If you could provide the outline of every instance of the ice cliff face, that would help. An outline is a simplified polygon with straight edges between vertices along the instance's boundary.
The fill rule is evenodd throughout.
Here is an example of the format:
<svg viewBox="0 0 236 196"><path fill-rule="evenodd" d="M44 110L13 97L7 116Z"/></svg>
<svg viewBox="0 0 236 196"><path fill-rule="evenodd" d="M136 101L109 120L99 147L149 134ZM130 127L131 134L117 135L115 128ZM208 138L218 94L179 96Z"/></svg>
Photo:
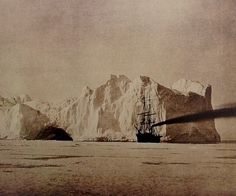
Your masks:
<svg viewBox="0 0 236 196"><path fill-rule="evenodd" d="M117 105L122 97L124 97L129 89L130 81L127 77L123 76L115 77L117 76L112 75L110 79L106 83L95 90L94 91L87 87L83 89L81 97L79 98L72 104L60 111L58 115L57 121L60 126L67 129L74 139L83 140L88 140L93 139L97 137L107 137L111 139L111 140L120 139L125 136L130 137L130 129L122 129L122 122L123 121L119 120L121 113L118 109ZM131 121L128 126L132 126ZM125 105L121 105L122 108Z"/></svg>
<svg viewBox="0 0 236 196"><path fill-rule="evenodd" d="M88 140L100 137L108 138L108 140L136 140L134 125L137 119L137 114L141 111L142 107L140 97L146 93L146 97L150 94L153 108L156 114L156 122L183 115L212 109L211 102L211 86L205 87L199 83L185 80L181 80L174 84L171 90L157 83L148 77L142 76L131 82L126 76L111 76L107 83L94 90L92 90L87 87L83 90L81 97L74 101L74 103L65 108L58 113L57 121L59 125L67 130L75 140ZM219 142L220 138L215 128L214 120L174 125L163 126L157 128L162 134L167 136L173 142Z"/></svg>
<svg viewBox="0 0 236 196"><path fill-rule="evenodd" d="M188 114L202 112L200 111L212 110L211 97L211 90L212 92L211 86L204 86L198 82L195 82L181 79L183 80L177 82L171 87L180 93L176 93L176 91L168 91L168 95L163 97L165 103L166 117L168 119ZM166 126L166 135L170 136L173 142L178 142L185 143L183 142L203 143L218 142L220 141L220 137L216 130L214 120L209 120L205 121L195 122L190 123L180 124L175 124Z"/></svg>
<svg viewBox="0 0 236 196"><path fill-rule="evenodd" d="M36 110L24 104L17 104L10 108L5 111L4 120L1 129L1 136L2 138L13 139L35 139L41 130L49 124L49 120L48 117Z"/></svg>
<svg viewBox="0 0 236 196"><path fill-rule="evenodd" d="M0 96L0 138L11 139L34 139L39 133L42 130L50 124L50 121L48 117L35 108L35 109L29 106L31 102L33 102L29 95L21 94L23 95L4 97ZM43 102L40 102L40 108L42 109Z"/></svg>
<svg viewBox="0 0 236 196"><path fill-rule="evenodd" d="M29 100L23 104L18 104L14 106L8 106L4 111L0 113L4 118L11 119L7 125L1 122L3 129L10 133L15 130L15 137L19 137L31 138L47 124L53 124L65 130L71 135L74 140L95 140L98 138L105 138L112 141L117 140L136 140L134 124L137 122L137 114L142 111L142 104L140 98L144 95L151 98L152 102L152 107L156 114L156 122L183 115L212 109L211 100L211 86L204 86L199 83L185 80L181 80L175 83L171 89L165 87L157 83L148 77L142 76L131 82L125 75L118 76L112 75L110 79L103 85L93 90L88 87L84 88L80 97L68 99L61 103L57 104L52 104ZM164 126L157 128L161 133L171 139L171 142L196 142L198 143L219 142L220 138L215 128L214 120ZM22 118L12 116L19 115L20 112Z"/></svg>

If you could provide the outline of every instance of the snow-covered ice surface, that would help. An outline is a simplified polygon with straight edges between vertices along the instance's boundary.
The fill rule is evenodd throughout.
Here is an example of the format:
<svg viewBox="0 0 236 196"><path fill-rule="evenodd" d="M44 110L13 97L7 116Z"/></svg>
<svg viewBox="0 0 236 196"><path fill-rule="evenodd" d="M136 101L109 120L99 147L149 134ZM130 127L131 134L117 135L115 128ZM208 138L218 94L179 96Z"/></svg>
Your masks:
<svg viewBox="0 0 236 196"><path fill-rule="evenodd" d="M9 140L0 140L0 195L182 195L234 195L236 191L236 143L204 144L170 144L164 143L156 144L126 143L101 143L41 141Z"/></svg>

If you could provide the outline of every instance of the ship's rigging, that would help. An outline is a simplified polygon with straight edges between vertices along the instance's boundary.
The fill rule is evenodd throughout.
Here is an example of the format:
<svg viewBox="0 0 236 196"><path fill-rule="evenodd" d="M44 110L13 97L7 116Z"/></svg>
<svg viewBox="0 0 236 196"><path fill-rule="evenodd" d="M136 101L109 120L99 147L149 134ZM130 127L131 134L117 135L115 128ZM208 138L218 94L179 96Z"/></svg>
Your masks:
<svg viewBox="0 0 236 196"><path fill-rule="evenodd" d="M152 104L152 100L150 96L150 91L149 93L146 97L145 94L145 92L143 92L143 96L141 97L142 107L142 112L137 114L137 122L135 125L135 127L137 132L136 134L138 143L139 142L153 142L158 143L160 142L160 138L162 137L153 125L153 124L157 123L156 122L155 116L156 114L153 109Z"/></svg>

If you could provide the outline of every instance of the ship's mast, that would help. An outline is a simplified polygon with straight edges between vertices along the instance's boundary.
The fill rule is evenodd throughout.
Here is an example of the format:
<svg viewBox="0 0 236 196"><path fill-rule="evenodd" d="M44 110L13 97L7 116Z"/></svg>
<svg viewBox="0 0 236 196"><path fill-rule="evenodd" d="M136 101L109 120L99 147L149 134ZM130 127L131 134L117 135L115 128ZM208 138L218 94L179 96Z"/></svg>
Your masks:
<svg viewBox="0 0 236 196"><path fill-rule="evenodd" d="M151 115L151 105L150 92L149 94L149 98L148 99L149 103L148 107L149 115L147 116L148 126L149 131L151 131L151 120L152 122Z"/></svg>
<svg viewBox="0 0 236 196"><path fill-rule="evenodd" d="M155 115L155 113L152 113L151 108L152 108L151 105L151 101L150 94L149 92L148 99L146 99L146 96L144 91L142 99L141 100L143 104L143 111L144 112L137 114L141 116L139 129L138 131L143 133L146 132L154 132L154 130L152 126L152 122L153 124L154 122L152 118L152 115Z"/></svg>
<svg viewBox="0 0 236 196"><path fill-rule="evenodd" d="M142 130L146 130L146 115L145 117L146 109L146 102L145 98L146 100L145 96L145 92L144 91L144 95L142 99L144 100L142 100L143 104L143 113L140 115L142 115L141 128Z"/></svg>

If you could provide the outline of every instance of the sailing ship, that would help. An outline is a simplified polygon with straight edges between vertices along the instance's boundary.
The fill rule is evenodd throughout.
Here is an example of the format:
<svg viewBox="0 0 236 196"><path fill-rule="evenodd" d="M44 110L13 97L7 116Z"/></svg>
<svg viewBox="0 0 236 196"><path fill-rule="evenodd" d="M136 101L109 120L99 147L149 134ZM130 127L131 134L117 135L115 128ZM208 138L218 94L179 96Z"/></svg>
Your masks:
<svg viewBox="0 0 236 196"><path fill-rule="evenodd" d="M150 93L148 99L145 98L145 94L141 99L143 105L142 112L136 115L139 117L137 118L138 120L137 124L135 125L136 131L137 142L146 143L160 143L160 140L162 136L159 133L152 124L153 125L156 123L155 118L156 113L154 113L152 108L151 104Z"/></svg>

